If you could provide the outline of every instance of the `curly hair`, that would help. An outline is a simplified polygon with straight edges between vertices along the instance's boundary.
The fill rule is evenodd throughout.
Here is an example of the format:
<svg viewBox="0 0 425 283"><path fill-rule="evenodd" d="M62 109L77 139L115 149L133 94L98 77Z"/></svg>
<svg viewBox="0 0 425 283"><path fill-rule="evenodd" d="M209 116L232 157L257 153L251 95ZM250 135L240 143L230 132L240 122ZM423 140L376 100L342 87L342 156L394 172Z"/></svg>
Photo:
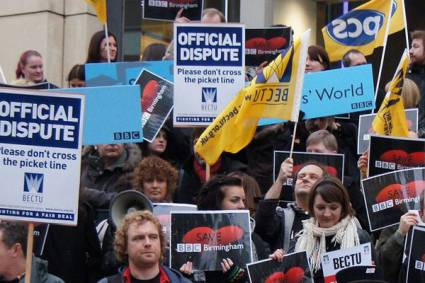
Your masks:
<svg viewBox="0 0 425 283"><path fill-rule="evenodd" d="M154 156L150 156L143 159L135 169L133 176L133 187L137 190L143 192L143 185L145 181L155 179L166 180L167 184L167 192L166 201L171 201L177 184L178 174L177 170L168 162L160 157Z"/></svg>
<svg viewBox="0 0 425 283"><path fill-rule="evenodd" d="M161 251L161 261L162 261L166 247L166 238L161 225L159 221L150 211L145 210L143 211L137 211L129 213L126 215L118 228L115 233L114 246L114 250L118 260L122 262L127 262L128 258L127 248L128 240L128 230L130 225L134 223L141 225L147 222L151 222L156 226L158 233L160 241Z"/></svg>

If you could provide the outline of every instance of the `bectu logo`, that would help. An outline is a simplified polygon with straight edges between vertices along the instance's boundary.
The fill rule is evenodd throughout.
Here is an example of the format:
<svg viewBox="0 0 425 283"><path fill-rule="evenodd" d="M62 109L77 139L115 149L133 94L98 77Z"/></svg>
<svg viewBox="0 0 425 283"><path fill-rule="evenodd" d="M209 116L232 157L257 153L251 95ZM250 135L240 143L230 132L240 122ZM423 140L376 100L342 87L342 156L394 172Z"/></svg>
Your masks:
<svg viewBox="0 0 425 283"><path fill-rule="evenodd" d="M383 13L373 10L357 10L359 11L354 11L332 21L327 27L327 32L331 38L339 43L350 46L360 46L365 45L373 41L376 37L379 31L383 26L385 17Z"/></svg>

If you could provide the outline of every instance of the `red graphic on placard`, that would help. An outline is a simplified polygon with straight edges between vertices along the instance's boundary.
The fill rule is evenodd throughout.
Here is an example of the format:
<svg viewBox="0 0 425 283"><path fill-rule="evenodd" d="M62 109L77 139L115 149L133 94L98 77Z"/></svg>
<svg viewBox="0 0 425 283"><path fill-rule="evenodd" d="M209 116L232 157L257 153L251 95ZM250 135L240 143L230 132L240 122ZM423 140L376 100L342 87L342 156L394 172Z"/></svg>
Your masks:
<svg viewBox="0 0 425 283"><path fill-rule="evenodd" d="M287 40L283 37L274 37L268 40L264 38L258 37L254 38L252 38L247 41L246 42L245 47L264 51L271 50L280 49L287 45Z"/></svg>
<svg viewBox="0 0 425 283"><path fill-rule="evenodd" d="M412 181L405 185L399 184L392 184L385 187L379 192L375 199L377 204L389 200L400 200L409 198L413 198L419 195L424 191L425 187L425 180L418 180L416 181Z"/></svg>
<svg viewBox="0 0 425 283"><path fill-rule="evenodd" d="M408 153L404 150L394 149L385 152L380 156L379 160L389 162L394 162L394 163L406 166L414 167L415 166L420 166L425 165L425 152L423 151Z"/></svg>
<svg viewBox="0 0 425 283"><path fill-rule="evenodd" d="M142 102L141 100L142 106L142 111L144 112L148 111L147 110L152 104L157 95L158 92L160 88L160 86L158 82L154 80L150 80L145 86L143 90L142 97Z"/></svg>
<svg viewBox="0 0 425 283"><path fill-rule="evenodd" d="M264 282L265 283L284 283L285 277L285 273L283 272L277 272L273 273L269 276L268 276Z"/></svg>
<svg viewBox="0 0 425 283"><path fill-rule="evenodd" d="M198 243L203 244L216 243L220 245L225 245L239 240L244 236L244 231L241 227L233 225L228 225L230 226L225 226L220 228L216 231L209 227L203 226L194 228L186 233L183 238L183 243Z"/></svg>
<svg viewBox="0 0 425 283"><path fill-rule="evenodd" d="M285 283L299 283L303 281L304 277L304 269L300 267L296 266L297 267L291 267L286 273Z"/></svg>

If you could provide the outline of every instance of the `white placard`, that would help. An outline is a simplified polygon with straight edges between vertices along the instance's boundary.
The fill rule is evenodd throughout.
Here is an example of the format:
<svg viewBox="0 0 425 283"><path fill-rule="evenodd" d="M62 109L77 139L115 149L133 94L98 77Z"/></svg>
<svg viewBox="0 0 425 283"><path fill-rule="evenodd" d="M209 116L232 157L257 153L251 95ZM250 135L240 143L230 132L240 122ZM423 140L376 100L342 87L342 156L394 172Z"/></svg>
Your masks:
<svg viewBox="0 0 425 283"><path fill-rule="evenodd" d="M174 24L175 41L174 50L174 113L173 120L175 126L202 126L209 125L231 100L245 85L245 73L244 69L245 61L245 33L243 25L235 24L212 25L198 24Z"/></svg>
<svg viewBox="0 0 425 283"><path fill-rule="evenodd" d="M77 225L81 154L85 97L79 94L47 93L48 92L16 90L3 88L0 92L0 176L2 176L2 196L0 200L0 219L73 225Z"/></svg>

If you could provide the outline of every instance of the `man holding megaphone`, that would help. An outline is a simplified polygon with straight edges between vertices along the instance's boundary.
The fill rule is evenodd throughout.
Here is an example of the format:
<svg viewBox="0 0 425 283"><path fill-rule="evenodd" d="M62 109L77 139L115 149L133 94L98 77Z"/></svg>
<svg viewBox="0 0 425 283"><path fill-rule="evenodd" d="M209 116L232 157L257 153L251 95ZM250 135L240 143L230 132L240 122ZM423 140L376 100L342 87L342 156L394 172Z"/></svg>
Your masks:
<svg viewBox="0 0 425 283"><path fill-rule="evenodd" d="M171 283L187 283L192 282L187 279L179 272L165 266L160 263L164 253L166 242L164 233L158 220L151 212L146 210L142 211L137 211L129 213L123 218L115 234L114 249L120 261L129 263L120 273L113 276L102 279L99 283L117 282L121 283L144 282Z"/></svg>

